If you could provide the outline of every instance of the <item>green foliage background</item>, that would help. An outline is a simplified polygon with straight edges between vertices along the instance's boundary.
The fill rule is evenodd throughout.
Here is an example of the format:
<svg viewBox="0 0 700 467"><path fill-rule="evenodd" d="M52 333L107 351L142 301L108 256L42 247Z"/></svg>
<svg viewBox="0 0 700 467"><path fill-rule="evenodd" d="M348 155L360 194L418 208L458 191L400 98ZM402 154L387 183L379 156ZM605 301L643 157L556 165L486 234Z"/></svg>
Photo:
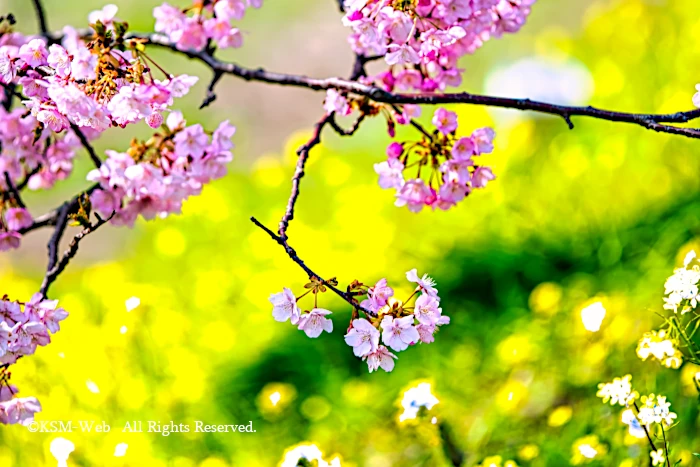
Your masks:
<svg viewBox="0 0 700 467"><path fill-rule="evenodd" d="M328 132L310 160L290 243L314 270L346 283L356 278L369 284L385 276L393 286L405 287L404 272L414 267L435 277L452 324L440 332L435 343L401 353L394 373L370 374L340 338L351 316L348 307L331 295L322 304L333 311L335 332L315 340L271 319L268 295L287 285L299 291L306 277L248 218L252 215L274 226L286 204L296 148L307 138L313 122L321 115L322 94L224 79L216 103L204 111L195 110L206 87L207 69L160 51L153 53L167 69L204 77L182 104L189 121L212 126L225 117L238 126L236 159L229 175L186 204L183 215L126 229L105 229L87 239L80 257L57 282L52 293L71 314L51 344L17 365L12 376L24 396L37 395L44 408L39 420L105 420L113 426L110 434L60 434L76 443L69 465L208 467L275 465L288 447L313 440L326 454L338 453L346 466L447 466L434 425L399 426L397 400L416 380L430 380L440 401L433 413L447 424L470 466L495 453L532 467L568 465L576 439L595 433L610 452L592 465L648 465L647 447L626 437L619 413L594 397L598 383L631 372L637 390L668 395L681 423L669 433L675 458L691 466L691 452L698 452L698 396L691 381L698 368L668 370L636 358L634 348L641 334L659 324L664 280L696 241L699 225L697 142L626 126L578 118L573 132L561 120L520 115L518 121L496 121L484 108L456 107L463 130L495 124L498 146L490 158L499 179L453 211L415 214L394 207L391 194L378 188L372 164L381 161L389 140L379 121L366 124L355 138L342 140ZM699 20L692 15L692 0L630 0L583 2L538 0L527 28L517 35L491 42L463 62L468 74L463 88L480 92L488 72L525 56L560 61L573 57L588 67L596 86L590 104L624 111L665 112L689 109L697 76ZM319 76L346 75L351 59L333 1L268 1L245 20L247 46L223 55L244 64ZM22 300L38 289L43 270L45 234L33 233L20 252L0 258L1 291ZM48 447L57 434L32 434L19 427L1 427L0 465L25 467L54 465ZM255 424L256 434L191 434L120 433L128 420ZM46 0L50 23L57 30L65 24L79 25L101 3ZM37 214L80 188L89 164L80 162L72 179L51 192L28 197ZM119 1L120 15L137 30L151 30L153 1ZM579 310L593 300L603 300L608 312L599 334L584 331ZM2 0L0 10L15 12L23 32L35 30L30 1ZM99 142L99 149L125 147L130 137L116 131ZM124 303L130 296L140 297L141 305L127 314ZM117 443L129 444L126 457L112 456ZM530 460L521 448L535 444L540 454ZM283 398L275 408L268 396L277 390ZM88 380L98 386L99 393L88 391Z"/></svg>

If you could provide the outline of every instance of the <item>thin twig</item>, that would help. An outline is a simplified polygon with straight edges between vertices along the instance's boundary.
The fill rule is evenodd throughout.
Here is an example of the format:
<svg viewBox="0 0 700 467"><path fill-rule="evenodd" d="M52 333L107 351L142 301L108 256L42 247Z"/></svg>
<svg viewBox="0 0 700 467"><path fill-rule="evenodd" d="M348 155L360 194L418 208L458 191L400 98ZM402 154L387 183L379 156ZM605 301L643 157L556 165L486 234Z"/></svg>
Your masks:
<svg viewBox="0 0 700 467"><path fill-rule="evenodd" d="M46 297L50 286L65 269L71 260L77 253L80 242L85 236L95 231L110 220L115 215L114 211L108 218L102 218L97 215L97 222L86 227L79 233L75 236L69 245L68 249L64 252L60 260L53 267L48 268L41 287L41 293Z"/></svg>
<svg viewBox="0 0 700 467"><path fill-rule="evenodd" d="M33 0L33 3L40 32L45 36L48 32L48 27L45 12L41 0Z"/></svg>
<svg viewBox="0 0 700 467"><path fill-rule="evenodd" d="M333 114L328 122L333 129L341 136L351 136L355 134L366 117L366 113L362 113L356 120L352 126L347 130L343 128L339 125L335 119L335 115Z"/></svg>
<svg viewBox="0 0 700 467"><path fill-rule="evenodd" d="M80 141L83 146L87 151L91 159L96 167L98 168L102 165L102 161L97 155L94 149L83 132L76 124L71 122L71 128Z"/></svg>
<svg viewBox="0 0 700 467"><path fill-rule="evenodd" d="M249 218L253 223L264 231L277 243L284 248L288 256L307 273L308 277L316 277L320 281L321 281L333 292L352 306L368 315L372 315L372 312L360 307L356 300L353 299L351 295L344 292L329 283L320 276L310 269L291 246L287 240L276 234L259 221L254 217Z"/></svg>
<svg viewBox="0 0 700 467"><path fill-rule="evenodd" d="M48 280L49 274L56 266L58 262L58 251L61 239L67 226L70 203L66 201L59 209L57 215L55 228L54 232L49 241L47 246L48 252L48 259L47 272L39 292L46 298L46 292L51 282Z"/></svg>
<svg viewBox="0 0 700 467"><path fill-rule="evenodd" d="M5 171L4 174L5 183L7 186L7 191L14 199L17 204L21 209L26 207L17 189L14 185L10 177L9 173ZM6 195L3 193L3 197Z"/></svg>
<svg viewBox="0 0 700 467"><path fill-rule="evenodd" d="M310 151L315 146L320 143L320 135L323 128L333 118L331 114L325 114L315 125L315 129L311 139L297 150L298 159L295 171L292 180L292 188L285 212L279 224L278 232L280 237L286 241L288 237L286 232L290 222L294 217L295 205L300 193L300 182L304 175L305 165L308 159Z"/></svg>
<svg viewBox="0 0 700 467"><path fill-rule="evenodd" d="M666 436L666 433L663 424L663 420L660 424L663 436L665 456L667 465L667 467L671 467L669 453L668 444Z"/></svg>

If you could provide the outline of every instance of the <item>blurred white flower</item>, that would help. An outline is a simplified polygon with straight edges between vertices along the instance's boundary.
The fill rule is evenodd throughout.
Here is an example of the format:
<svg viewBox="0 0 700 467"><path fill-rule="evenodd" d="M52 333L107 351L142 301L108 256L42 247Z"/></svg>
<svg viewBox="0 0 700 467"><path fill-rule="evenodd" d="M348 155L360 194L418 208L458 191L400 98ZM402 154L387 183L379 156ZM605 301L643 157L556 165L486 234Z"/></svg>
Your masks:
<svg viewBox="0 0 700 467"><path fill-rule="evenodd" d="M430 383L425 383L421 383L417 386L409 389L405 392L401 403L404 410L399 419L402 422L409 419L415 419L417 416L421 408L424 407L429 410L440 401L432 394Z"/></svg>
<svg viewBox="0 0 700 467"><path fill-rule="evenodd" d="M137 297L131 297L125 301L125 304L127 312L130 312L139 306L141 302L139 298Z"/></svg>
<svg viewBox="0 0 700 467"><path fill-rule="evenodd" d="M57 466L60 467L67 467L67 461L70 455L75 449L74 443L62 437L58 437L51 441L50 446L50 452L57 461L58 461Z"/></svg>
<svg viewBox="0 0 700 467"><path fill-rule="evenodd" d="M280 465L280 467L296 467L302 459L309 461L312 465L316 465L319 467L341 467L340 459L336 457L329 463L323 459L323 455L320 449L314 444L300 444L286 451L283 460ZM312 463L316 460L316 464Z"/></svg>
<svg viewBox="0 0 700 467"><path fill-rule="evenodd" d="M591 459L595 458L598 453L598 451L590 445L588 444L584 444L578 447L579 451L583 457L590 459Z"/></svg>
<svg viewBox="0 0 700 467"><path fill-rule="evenodd" d="M127 449L129 444L125 443L120 443L116 445L114 453L114 457L124 457L126 454Z"/></svg>
<svg viewBox="0 0 700 467"><path fill-rule="evenodd" d="M601 302L595 302L581 310L581 316L585 329L591 332L595 332L599 331L603 320L606 315L606 310Z"/></svg>
<svg viewBox="0 0 700 467"><path fill-rule="evenodd" d="M622 412L621 421L629 426L629 434L634 437L640 439L645 438L646 434L643 428L634 413L632 409L628 409Z"/></svg>

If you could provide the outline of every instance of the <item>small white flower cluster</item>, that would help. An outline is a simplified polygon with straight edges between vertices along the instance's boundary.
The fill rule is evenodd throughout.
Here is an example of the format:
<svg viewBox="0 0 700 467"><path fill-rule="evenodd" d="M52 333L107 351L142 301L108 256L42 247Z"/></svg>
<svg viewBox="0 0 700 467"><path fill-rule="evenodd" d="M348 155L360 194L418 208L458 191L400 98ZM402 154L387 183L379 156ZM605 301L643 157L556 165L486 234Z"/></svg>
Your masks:
<svg viewBox="0 0 700 467"><path fill-rule="evenodd" d="M634 406L623 411L621 421L628 426L630 435L640 439L647 437L652 425L657 424L670 428L674 423L677 417L676 413L670 411L670 404L665 396L651 394L641 397L639 405L636 401L639 397L639 393L632 388L630 374L620 378L616 378L610 383L600 383L597 396L602 398L604 403L610 402L611 405Z"/></svg>
<svg viewBox="0 0 700 467"><path fill-rule="evenodd" d="M654 423L664 423L669 428L674 422L678 415L670 411L670 404L665 396L650 394L651 395L642 397L643 406L639 410L639 421L644 425L648 426Z"/></svg>
<svg viewBox="0 0 700 467"><path fill-rule="evenodd" d="M673 275L668 278L665 285L664 309L673 310L675 314L680 310L682 315L696 308L698 301L698 284L700 281L700 268L695 251L691 251L686 255L683 268L676 268Z"/></svg>
<svg viewBox="0 0 700 467"><path fill-rule="evenodd" d="M602 398L604 403L610 402L611 405L627 406L636 399L640 395L635 391L633 391L631 384L631 375L627 375L621 378L615 378L611 383L600 383L598 386L599 389L596 395Z"/></svg>
<svg viewBox="0 0 700 467"><path fill-rule="evenodd" d="M652 357L668 368L678 369L681 365L683 361L683 355L678 348L678 342L674 339L670 339L667 331L663 329L658 331L653 331L645 333L639 342L636 351L639 358L645 361L650 357Z"/></svg>

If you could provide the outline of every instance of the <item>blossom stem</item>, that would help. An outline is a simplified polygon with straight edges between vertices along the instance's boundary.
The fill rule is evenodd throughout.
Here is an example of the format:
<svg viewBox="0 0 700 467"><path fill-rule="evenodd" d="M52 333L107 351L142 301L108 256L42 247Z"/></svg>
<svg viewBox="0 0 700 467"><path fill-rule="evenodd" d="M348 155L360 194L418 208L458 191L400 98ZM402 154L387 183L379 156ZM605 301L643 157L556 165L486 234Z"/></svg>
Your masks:
<svg viewBox="0 0 700 467"><path fill-rule="evenodd" d="M668 446L665 430L663 424L663 420L660 424L663 436L665 455L666 459L667 467L671 467L670 462Z"/></svg>
<svg viewBox="0 0 700 467"><path fill-rule="evenodd" d="M645 425L640 422L640 424L642 427L653 451L656 451L657 449L651 437L646 425ZM637 414L635 415L639 415L640 410L636 402L633 403L635 410L636 408Z"/></svg>
<svg viewBox="0 0 700 467"><path fill-rule="evenodd" d="M670 320L681 336L686 343L687 348L691 355L691 356L696 364L699 362L698 357L694 351L695 343L689 339L686 333L682 329L679 321L677 316L672 316Z"/></svg>

